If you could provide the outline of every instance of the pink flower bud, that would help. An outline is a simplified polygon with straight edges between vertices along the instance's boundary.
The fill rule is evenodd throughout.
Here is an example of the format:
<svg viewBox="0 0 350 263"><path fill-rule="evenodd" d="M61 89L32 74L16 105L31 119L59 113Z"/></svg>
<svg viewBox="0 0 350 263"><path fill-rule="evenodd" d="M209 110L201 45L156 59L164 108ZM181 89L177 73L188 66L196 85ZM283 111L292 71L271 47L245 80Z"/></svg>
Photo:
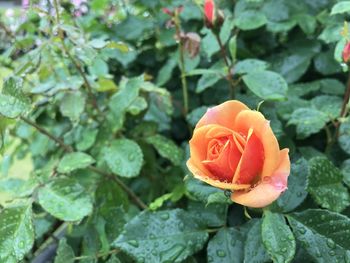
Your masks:
<svg viewBox="0 0 350 263"><path fill-rule="evenodd" d="M206 25L209 27L212 27L214 25L215 21L215 5L214 0L205 0L204 7L204 12Z"/></svg>
<svg viewBox="0 0 350 263"><path fill-rule="evenodd" d="M342 54L343 61L346 63L349 63L350 61L350 42L347 42L347 43L344 48Z"/></svg>

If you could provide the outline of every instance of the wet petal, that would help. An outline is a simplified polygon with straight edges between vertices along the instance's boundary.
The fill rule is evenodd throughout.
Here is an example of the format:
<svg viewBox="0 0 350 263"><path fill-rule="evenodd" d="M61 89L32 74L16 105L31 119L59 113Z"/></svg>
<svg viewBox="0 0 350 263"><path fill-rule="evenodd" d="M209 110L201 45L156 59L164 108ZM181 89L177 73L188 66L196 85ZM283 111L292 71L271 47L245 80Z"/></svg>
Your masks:
<svg viewBox="0 0 350 263"><path fill-rule="evenodd" d="M199 121L196 126L196 130L197 129L203 126L211 124L216 124L221 125L232 130L234 126L236 116L243 110L250 110L247 106L240 102L235 100L231 100L209 109L207 111L204 115Z"/></svg>
<svg viewBox="0 0 350 263"><path fill-rule="evenodd" d="M250 191L236 191L232 194L231 199L235 202L249 207L258 208L264 207L270 204L278 198L282 192L286 189L287 185L287 179L289 175L290 171L290 162L288 153L289 151L288 149L284 149L280 151L279 165L277 169L271 177L265 179L258 185Z"/></svg>
<svg viewBox="0 0 350 263"><path fill-rule="evenodd" d="M234 128L233 128L235 132L239 132L246 135L248 134L249 129L253 129L255 134L260 140L263 146L264 150L264 164L262 170L262 177L271 176L276 169L278 165L279 155L279 151L280 153L278 142L268 122L260 112L248 110L244 110L239 113L236 118Z"/></svg>

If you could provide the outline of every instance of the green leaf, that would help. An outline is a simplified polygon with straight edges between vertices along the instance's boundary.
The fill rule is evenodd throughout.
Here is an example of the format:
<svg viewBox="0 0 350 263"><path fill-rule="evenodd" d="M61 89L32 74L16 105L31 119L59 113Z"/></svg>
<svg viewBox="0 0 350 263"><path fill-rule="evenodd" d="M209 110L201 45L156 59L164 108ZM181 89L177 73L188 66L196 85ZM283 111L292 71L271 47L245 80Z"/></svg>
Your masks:
<svg viewBox="0 0 350 263"><path fill-rule="evenodd" d="M311 104L318 110L322 112L327 115L330 120L333 120L339 117L342 104L342 100L340 97L336 96L324 95L319 96L315 97L311 100Z"/></svg>
<svg viewBox="0 0 350 263"><path fill-rule="evenodd" d="M310 35L314 33L317 25L317 21L315 17L311 15L307 14L299 14L295 17L298 22L298 24L302 30L305 34Z"/></svg>
<svg viewBox="0 0 350 263"><path fill-rule="evenodd" d="M54 263L74 263L75 259L75 255L73 250L67 243L66 239L64 238L62 238L59 243L59 245L57 251L57 255L56 255Z"/></svg>
<svg viewBox="0 0 350 263"><path fill-rule="evenodd" d="M5 208L1 211L0 216L0 262L13 263L19 262L23 260L26 253L30 251L34 243L34 231L32 223L32 215L31 206L27 205L19 205Z"/></svg>
<svg viewBox="0 0 350 263"><path fill-rule="evenodd" d="M127 254L134 258L139 262L151 263L156 262L181 262L191 255L202 249L208 238L208 235L205 230L201 228L191 215L180 209L168 210L158 212L153 212L145 211L140 214L127 223L122 234L113 242L113 246L120 249Z"/></svg>
<svg viewBox="0 0 350 263"><path fill-rule="evenodd" d="M237 74L243 74L252 73L258 71L263 71L268 67L268 63L264 61L256 59L246 59L238 62L237 63L234 68L234 73Z"/></svg>
<svg viewBox="0 0 350 263"><path fill-rule="evenodd" d="M184 160L184 154L183 150L176 145L173 141L161 135L158 134L147 138L146 137L146 141L154 146L159 154L163 157L169 160L175 165L181 165Z"/></svg>
<svg viewBox="0 0 350 263"><path fill-rule="evenodd" d="M334 5L332 8L330 15L340 14L348 12L350 12L350 1L343 1L341 2L340 2Z"/></svg>
<svg viewBox="0 0 350 263"><path fill-rule="evenodd" d="M263 244L262 237L262 230L261 232L262 225L262 221L263 220L259 219L252 225L247 234L245 242L244 251L244 256L245 262L257 262L255 263L269 262L270 258Z"/></svg>
<svg viewBox="0 0 350 263"><path fill-rule="evenodd" d="M288 122L288 125L292 124L296 125L297 137L301 139L302 139L306 138L312 134L319 132L326 124L328 120L328 119L327 115L322 112L312 108L299 108L292 113Z"/></svg>
<svg viewBox="0 0 350 263"><path fill-rule="evenodd" d="M62 99L60 106L60 110L63 116L65 116L69 118L73 121L77 121L80 117L84 110L86 101L85 102L85 97L79 92L76 92L72 93L66 93Z"/></svg>
<svg viewBox="0 0 350 263"><path fill-rule="evenodd" d="M325 210L315 209L310 209L302 212L290 214L287 217L292 228L296 238L304 249L312 256L315 262L327 263L330 262L348 262L350 259L350 243L348 238L343 237L350 235L350 222L349 218L343 215Z"/></svg>
<svg viewBox="0 0 350 263"><path fill-rule="evenodd" d="M310 173L308 179L308 184L307 188L309 192L316 202L323 207L334 211L339 212L345 209L350 203L350 198L349 194L347 190L342 184L343 176L338 168L333 165L328 159L321 157L315 157L309 161Z"/></svg>
<svg viewBox="0 0 350 263"><path fill-rule="evenodd" d="M296 244L295 239L290 229L286 223L284 217L280 214L273 213L267 210L264 212L264 216L262 226L262 240L268 252L272 258L274 262L291 262L294 256L296 248Z"/></svg>
<svg viewBox="0 0 350 263"><path fill-rule="evenodd" d="M187 193L191 199L192 199L206 203L208 202L208 200L209 196L215 193L220 193L223 191L219 189L218 189L200 181L201 180L196 179L192 176L188 176L185 178L185 182Z"/></svg>
<svg viewBox="0 0 350 263"><path fill-rule="evenodd" d="M28 97L22 92L23 86L23 79L16 77L8 77L3 84L2 94L0 92L0 115L9 118L15 118L26 112L30 110L30 101Z"/></svg>
<svg viewBox="0 0 350 263"><path fill-rule="evenodd" d="M288 87L284 79L278 74L274 72L268 71L257 71L243 76L243 81L251 91L259 97L265 100L280 100L285 99Z"/></svg>
<svg viewBox="0 0 350 263"><path fill-rule="evenodd" d="M210 67L210 70L216 71L218 73L213 74L210 72L203 74L201 78L198 81L196 91L198 93L202 92L208 88L211 87L221 79L224 78L226 70L224 63L222 60L217 61L214 65Z"/></svg>
<svg viewBox="0 0 350 263"><path fill-rule="evenodd" d="M207 28L205 37L202 39L201 44L201 50L203 50L204 51L208 58L210 58L216 53L220 50L220 47L215 36L211 30L208 29Z"/></svg>
<svg viewBox="0 0 350 263"><path fill-rule="evenodd" d="M236 59L237 49L237 37L236 35L232 37L231 37L228 44L230 54L231 58L231 59L234 63Z"/></svg>
<svg viewBox="0 0 350 263"><path fill-rule="evenodd" d="M317 71L324 75L330 75L341 72L342 71L339 62L334 59L334 55L333 50L328 50L330 51L320 53L315 57L314 62L315 67Z"/></svg>
<svg viewBox="0 0 350 263"><path fill-rule="evenodd" d="M189 124L190 124L194 127L200 119L206 112L208 109L208 107L206 106L202 106L195 109L188 114L186 118Z"/></svg>
<svg viewBox="0 0 350 263"><path fill-rule="evenodd" d="M207 200L207 204L206 205L217 203L220 204L232 204L232 202L230 198L226 195L224 191L219 191L221 192L216 192L212 194L209 195Z"/></svg>
<svg viewBox="0 0 350 263"><path fill-rule="evenodd" d="M39 204L48 212L55 217L65 221L76 221L80 220L92 212L92 201L90 197L88 192L79 184L75 180L68 178L64 178L60 177L53 180L48 184L39 189L38 194Z"/></svg>
<svg viewBox="0 0 350 263"><path fill-rule="evenodd" d="M106 147L103 152L104 156L104 160L108 163L107 164L112 171L112 172L120 176L129 178L138 176L142 166L143 160L143 155L141 149L138 144L131 140L127 139L119 139L111 142L110 146Z"/></svg>
<svg viewBox="0 0 350 263"><path fill-rule="evenodd" d="M345 88L344 84L338 80L336 79L326 78L318 81L321 87L321 91L326 94L334 95L338 95L342 96L344 94Z"/></svg>
<svg viewBox="0 0 350 263"><path fill-rule="evenodd" d="M97 83L98 85L96 89L99 92L104 92L115 91L117 90L117 86L114 82L113 80L101 77L100 76Z"/></svg>
<svg viewBox="0 0 350 263"><path fill-rule="evenodd" d="M170 79L175 68L177 64L177 60L172 57L170 57L167 61L159 70L156 80L157 85L161 86L167 83Z"/></svg>
<svg viewBox="0 0 350 263"><path fill-rule="evenodd" d="M303 157L296 162L291 165L291 172L288 178L288 189L277 199L275 203L280 210L284 212L289 212L293 210L301 204L305 199L307 195L306 187L306 183L309 172L309 168L307 162Z"/></svg>
<svg viewBox="0 0 350 263"><path fill-rule="evenodd" d="M61 161L60 161L56 170L60 173L69 173L75 170L85 168L94 163L95 161L91 156L85 153L81 152L73 152L75 153L71 153L65 154Z"/></svg>
<svg viewBox="0 0 350 263"><path fill-rule="evenodd" d="M235 228L221 228L214 237L210 239L207 249L207 254L208 262L217 263L236 263L234 262L240 263L244 261L244 253L243 255L244 247L244 237L240 231Z"/></svg>
<svg viewBox="0 0 350 263"><path fill-rule="evenodd" d="M142 16L129 15L125 20L124 20L115 27L115 32L117 36L123 39L130 40L137 40L142 39L145 34L148 31L152 30L154 25L151 19L149 19L150 17L146 18L142 18Z"/></svg>
<svg viewBox="0 0 350 263"><path fill-rule="evenodd" d="M339 130L339 135L338 142L340 146L346 153L350 154L350 118L348 117L345 121L341 123Z"/></svg>
<svg viewBox="0 0 350 263"><path fill-rule="evenodd" d="M265 15L261 12L254 10L247 10L240 13L235 17L234 21L236 26L241 29L244 30L250 30L258 28L266 24L267 23L267 19Z"/></svg>
<svg viewBox="0 0 350 263"><path fill-rule="evenodd" d="M226 220L227 216L227 205L219 204L212 204L208 205L201 202L190 201L188 205L188 209L187 209L200 224L209 228L210 227L219 227L225 225Z"/></svg>

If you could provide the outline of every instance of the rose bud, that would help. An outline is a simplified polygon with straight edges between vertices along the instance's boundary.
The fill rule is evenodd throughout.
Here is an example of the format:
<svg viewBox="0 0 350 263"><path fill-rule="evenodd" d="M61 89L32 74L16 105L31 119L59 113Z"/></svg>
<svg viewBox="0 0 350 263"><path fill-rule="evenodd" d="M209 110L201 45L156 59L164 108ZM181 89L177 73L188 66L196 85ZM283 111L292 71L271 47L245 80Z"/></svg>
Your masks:
<svg viewBox="0 0 350 263"><path fill-rule="evenodd" d="M187 162L188 169L193 173L194 177L211 185L223 189L228 189L233 191L231 197L232 201L249 207L260 208L268 205L278 198L283 191L287 188L287 181L290 171L289 149L279 150L279 144L268 122L260 112L251 110L245 105L239 101L231 100L212 108L207 111L197 124L194 130L193 136L189 143L190 147L190 158Z"/></svg>
<svg viewBox="0 0 350 263"><path fill-rule="evenodd" d="M344 48L342 54L343 61L346 63L349 63L350 61L350 42L347 42L347 43Z"/></svg>
<svg viewBox="0 0 350 263"><path fill-rule="evenodd" d="M215 4L213 0L205 0L204 7L204 16L206 26L210 28L211 26L212 28L215 22Z"/></svg>
<svg viewBox="0 0 350 263"><path fill-rule="evenodd" d="M166 8L162 8L162 12L165 14L169 15L170 16L174 16L174 11L173 13L170 9Z"/></svg>

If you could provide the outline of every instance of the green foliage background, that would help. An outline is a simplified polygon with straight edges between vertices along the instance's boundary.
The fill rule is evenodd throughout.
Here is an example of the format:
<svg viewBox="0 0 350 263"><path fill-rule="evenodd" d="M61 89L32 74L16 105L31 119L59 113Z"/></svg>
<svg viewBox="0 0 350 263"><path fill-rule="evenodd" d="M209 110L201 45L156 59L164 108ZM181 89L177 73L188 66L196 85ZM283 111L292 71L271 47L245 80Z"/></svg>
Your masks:
<svg viewBox="0 0 350 263"><path fill-rule="evenodd" d="M350 130L349 105L346 99L347 67L342 61L341 54L349 36L346 22L350 13L350 1L316 0L261 0L215 1L226 17L221 27L213 31L203 25L203 1L131 0L91 0L77 8L69 1L53 1L53 6L41 6L33 1L27 11L16 10L13 16L2 10L0 20L0 113L1 164L0 191L0 262L133 262L350 262ZM289 147L292 165L287 191L269 207L262 209L250 209L231 203L228 193L193 179L185 165L189 155L188 141L196 123L208 108L233 98L243 101L252 109L259 109L269 120L282 148ZM201 38L199 52L189 55L182 40L176 40L176 28L168 21L172 18L161 10L165 7L172 10L181 5L183 9L174 24L184 33L197 33Z"/></svg>

